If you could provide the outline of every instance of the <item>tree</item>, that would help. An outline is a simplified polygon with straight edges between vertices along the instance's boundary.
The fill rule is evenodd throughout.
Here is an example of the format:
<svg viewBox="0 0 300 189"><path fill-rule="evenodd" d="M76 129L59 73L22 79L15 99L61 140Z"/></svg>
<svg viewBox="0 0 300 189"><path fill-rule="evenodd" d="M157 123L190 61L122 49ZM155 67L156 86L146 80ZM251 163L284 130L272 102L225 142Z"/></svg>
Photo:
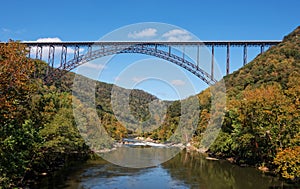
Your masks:
<svg viewBox="0 0 300 189"><path fill-rule="evenodd" d="M25 109L28 105L28 100L34 89L30 79L31 74L34 72L34 62L26 57L28 52L25 46L19 43L10 42L8 43L0 45L0 109L1 113L0 116L1 122L5 124L6 121L14 119L20 121L19 123L22 123L24 119L19 119L24 116L24 111L19 111Z"/></svg>
<svg viewBox="0 0 300 189"><path fill-rule="evenodd" d="M25 174L30 168L33 157L37 148L37 145L40 140L31 119L27 115L27 110L30 105L30 98L36 89L30 77L34 71L34 62L26 57L28 52L25 46L19 43L10 42L5 44L0 44L0 161L0 185L9 186L14 181L21 181Z"/></svg>

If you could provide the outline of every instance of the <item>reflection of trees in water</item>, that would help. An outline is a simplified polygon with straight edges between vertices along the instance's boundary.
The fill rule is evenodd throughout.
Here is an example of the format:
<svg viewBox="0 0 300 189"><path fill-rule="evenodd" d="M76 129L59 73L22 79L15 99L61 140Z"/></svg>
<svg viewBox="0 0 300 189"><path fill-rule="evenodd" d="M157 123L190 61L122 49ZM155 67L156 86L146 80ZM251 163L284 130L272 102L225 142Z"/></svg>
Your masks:
<svg viewBox="0 0 300 189"><path fill-rule="evenodd" d="M256 170L252 168L245 167L243 168L229 163L225 161L215 161L207 160L202 156L195 152L188 153L188 152L183 151L166 163L162 164L162 167L167 170L172 177L177 180L181 180L187 184L192 188L210 188L214 189L225 188L241 188L245 189L260 188L265 188L279 186L282 184L277 179L273 177L269 177L262 175Z"/></svg>
<svg viewBox="0 0 300 189"><path fill-rule="evenodd" d="M179 148L151 148L153 147L148 148L144 148L138 147L134 148L130 147L121 147L114 150L112 151L107 153L101 154L101 157L115 164L127 167L141 168L146 167L156 166L170 159L176 155L180 150Z"/></svg>

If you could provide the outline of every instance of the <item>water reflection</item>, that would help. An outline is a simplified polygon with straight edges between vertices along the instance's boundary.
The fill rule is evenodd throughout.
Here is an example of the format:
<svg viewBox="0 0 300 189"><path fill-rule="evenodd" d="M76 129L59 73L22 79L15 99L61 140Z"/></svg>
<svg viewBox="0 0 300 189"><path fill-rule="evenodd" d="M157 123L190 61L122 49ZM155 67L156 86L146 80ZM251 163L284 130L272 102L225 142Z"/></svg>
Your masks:
<svg viewBox="0 0 300 189"><path fill-rule="evenodd" d="M57 178L45 181L35 188L57 188L72 189L77 188L92 189L131 188L129 189L142 188L154 188L158 189L163 188L194 188L217 189L227 188L236 189L247 189L280 188L299 188L299 185L297 186L288 185L277 179L277 178L265 175L252 168L242 168L231 164L225 161L216 161L206 160L204 157L197 153L189 153L185 151L182 151L169 161L161 165L149 168L133 168L121 167L110 163L102 159L95 160L79 166L70 168L68 173L60 173Z"/></svg>
<svg viewBox="0 0 300 189"><path fill-rule="evenodd" d="M240 188L244 189L263 188L268 188L272 187L277 188L288 187L287 185L280 181L277 178L265 175L257 171L256 169L247 167L240 167L229 163L225 161L216 161L206 160L204 157L197 153L193 153L181 152L171 160L163 164L162 163L162 167L167 170L173 179L181 180L182 181L191 188L208 188L212 189L229 188L236 189Z"/></svg>
<svg viewBox="0 0 300 189"><path fill-rule="evenodd" d="M139 168L143 168L156 166L172 158L179 152L180 152L180 149L175 147L140 147L120 147L115 150L111 151L112 152L102 154L101 157L117 165L123 166L124 167Z"/></svg>
<svg viewBox="0 0 300 189"><path fill-rule="evenodd" d="M101 189L122 188L130 189L133 188L147 188L151 189L156 188L190 188L182 182L175 180L171 177L167 171L160 167L158 167L143 169L122 168L115 166L109 165L107 171L97 170L98 175L92 175L89 171L84 173L80 183L79 188L91 188L95 189L97 188Z"/></svg>

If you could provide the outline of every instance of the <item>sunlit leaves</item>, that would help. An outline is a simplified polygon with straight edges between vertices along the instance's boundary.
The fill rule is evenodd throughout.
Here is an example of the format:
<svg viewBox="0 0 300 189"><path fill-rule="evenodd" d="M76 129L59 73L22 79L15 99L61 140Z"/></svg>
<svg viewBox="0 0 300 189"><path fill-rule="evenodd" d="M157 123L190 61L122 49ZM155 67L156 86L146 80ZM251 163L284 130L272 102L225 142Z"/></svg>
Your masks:
<svg viewBox="0 0 300 189"><path fill-rule="evenodd" d="M27 53L28 53L25 46L19 43L9 42L10 43L0 45L0 109L1 113L0 115L2 119L8 119L17 118L17 116L20 116L20 106L26 105L28 98L28 94L32 91L32 87L30 81L30 77L34 70L34 65L32 60L26 58Z"/></svg>
<svg viewBox="0 0 300 189"><path fill-rule="evenodd" d="M300 146L298 146L291 148L287 148L283 150L279 151L279 152L274 160L274 164L277 166L276 171L278 173L280 173L283 178L294 180L296 178L300 178Z"/></svg>

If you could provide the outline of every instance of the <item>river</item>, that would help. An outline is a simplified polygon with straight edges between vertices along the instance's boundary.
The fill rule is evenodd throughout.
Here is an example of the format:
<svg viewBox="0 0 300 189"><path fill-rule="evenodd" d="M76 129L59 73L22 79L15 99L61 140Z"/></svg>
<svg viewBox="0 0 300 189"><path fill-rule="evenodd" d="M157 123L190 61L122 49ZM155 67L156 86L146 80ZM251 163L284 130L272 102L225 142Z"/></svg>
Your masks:
<svg viewBox="0 0 300 189"><path fill-rule="evenodd" d="M112 189L116 188L129 189L144 189L178 188L182 189L189 188L220 189L248 189L279 188L297 188L297 186L293 186L281 181L275 177L269 176L260 172L254 168L246 167L241 167L232 164L224 160L208 160L203 155L196 152L188 152L183 150L173 158L166 162L149 168L127 168L113 164L101 158L73 166L61 172L56 176L45 179L34 188L41 188L82 189Z"/></svg>

